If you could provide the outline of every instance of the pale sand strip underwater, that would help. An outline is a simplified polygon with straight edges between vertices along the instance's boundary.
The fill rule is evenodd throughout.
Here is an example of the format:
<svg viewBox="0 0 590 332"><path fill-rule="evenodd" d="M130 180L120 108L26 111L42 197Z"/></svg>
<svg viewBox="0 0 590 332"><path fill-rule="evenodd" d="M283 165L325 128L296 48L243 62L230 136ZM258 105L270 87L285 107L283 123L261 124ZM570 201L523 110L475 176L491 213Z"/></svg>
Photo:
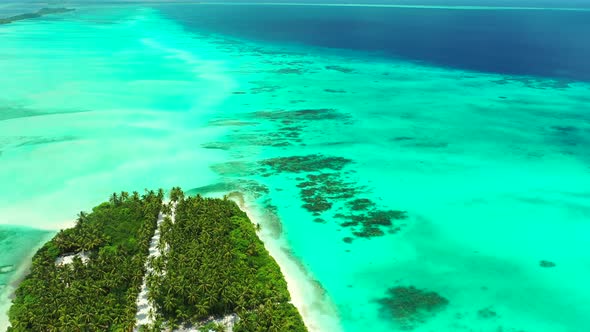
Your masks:
<svg viewBox="0 0 590 332"><path fill-rule="evenodd" d="M309 332L338 332L342 331L335 305L330 301L318 282L313 279L305 269L291 254L283 238L275 238L265 225L268 225L268 221L260 210L247 198L239 198L231 197L247 215L251 222L261 225L261 229L257 234L260 239L279 266L284 277L287 282L288 289L291 296L291 302L299 311Z"/></svg>

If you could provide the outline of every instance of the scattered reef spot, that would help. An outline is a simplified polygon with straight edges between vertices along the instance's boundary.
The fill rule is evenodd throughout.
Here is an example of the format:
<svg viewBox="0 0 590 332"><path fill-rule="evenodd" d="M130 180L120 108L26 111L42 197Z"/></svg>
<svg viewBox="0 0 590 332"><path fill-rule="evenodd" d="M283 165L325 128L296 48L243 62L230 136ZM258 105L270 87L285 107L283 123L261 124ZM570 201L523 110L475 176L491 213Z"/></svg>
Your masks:
<svg viewBox="0 0 590 332"><path fill-rule="evenodd" d="M331 93L346 93L346 91L341 89L324 89L324 92Z"/></svg>
<svg viewBox="0 0 590 332"><path fill-rule="evenodd" d="M493 318L498 316L496 312L491 309L491 307L487 307L489 308L485 308L478 310L477 314L480 319L488 319Z"/></svg>
<svg viewBox="0 0 590 332"><path fill-rule="evenodd" d="M574 126L563 126L556 125L549 127L552 129L559 132L569 133L570 132L574 132L578 130L578 128Z"/></svg>
<svg viewBox="0 0 590 332"><path fill-rule="evenodd" d="M350 73L354 72L354 69L349 68L341 66L335 65L328 65L330 66L325 66L326 69L340 72L345 73Z"/></svg>
<svg viewBox="0 0 590 332"><path fill-rule="evenodd" d="M244 126L250 126L259 124L256 122L252 122L236 120L228 119L216 119L218 120L213 120L209 122L209 125L214 126L235 126L239 127Z"/></svg>
<svg viewBox="0 0 590 332"><path fill-rule="evenodd" d="M250 89L250 93L254 94L265 93L272 93L282 88L279 86L258 86L260 87L252 88Z"/></svg>
<svg viewBox="0 0 590 332"><path fill-rule="evenodd" d="M394 141L404 141L411 140L415 139L413 137L403 136L397 136L399 137L395 137L391 140Z"/></svg>
<svg viewBox="0 0 590 332"><path fill-rule="evenodd" d="M284 68L274 71L279 74L295 74L300 75L304 73L304 71L298 68Z"/></svg>
<svg viewBox="0 0 590 332"><path fill-rule="evenodd" d="M340 112L335 109L323 108L317 109L286 110L257 111L251 114L252 117L259 119L264 119L272 121L288 120L295 121L306 121L329 120L348 120L350 116Z"/></svg>
<svg viewBox="0 0 590 332"><path fill-rule="evenodd" d="M396 286L387 290L386 297L377 300L381 307L380 312L382 316L392 319L404 330L411 330L421 323L432 317L447 306L449 302L448 300L435 292L418 289L412 286Z"/></svg>
<svg viewBox="0 0 590 332"><path fill-rule="evenodd" d="M547 268L552 268L556 266L557 265L553 262L545 260L541 260L539 263L540 267Z"/></svg>

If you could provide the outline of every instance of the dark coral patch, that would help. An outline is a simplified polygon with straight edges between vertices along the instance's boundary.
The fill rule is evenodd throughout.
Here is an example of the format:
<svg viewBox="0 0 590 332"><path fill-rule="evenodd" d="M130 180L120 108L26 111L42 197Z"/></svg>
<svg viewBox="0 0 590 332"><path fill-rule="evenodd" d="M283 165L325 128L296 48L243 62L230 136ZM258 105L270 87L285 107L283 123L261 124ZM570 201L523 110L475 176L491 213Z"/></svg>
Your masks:
<svg viewBox="0 0 590 332"><path fill-rule="evenodd" d="M419 324L425 321L429 318L433 316L448 305L449 301L445 298L435 292L418 289L412 286L407 287L403 286L396 286L387 290L386 297L377 300L381 307L380 312L383 316L392 319L399 324L402 329L409 330L413 329Z"/></svg>
<svg viewBox="0 0 590 332"><path fill-rule="evenodd" d="M306 203L301 206L310 212L324 212L331 209L332 205L332 203L321 197L317 196L312 197L305 200Z"/></svg>
<svg viewBox="0 0 590 332"><path fill-rule="evenodd" d="M347 204L346 204L351 210L355 211L366 210L370 208L372 208L376 205L370 200L365 198L361 198L351 201L347 202Z"/></svg>
<svg viewBox="0 0 590 332"><path fill-rule="evenodd" d="M269 167L278 173L288 172L292 173L311 172L325 169L336 170L334 171L341 170L346 165L352 162L350 159L339 157L329 157L318 154L313 155L271 158L261 162L262 165Z"/></svg>
<svg viewBox="0 0 590 332"><path fill-rule="evenodd" d="M371 237L382 236L384 233L381 227L389 227L389 233L394 234L400 227L390 228L394 226L393 220L399 220L406 219L407 215L404 211L372 209L363 213L357 214L345 214L339 213L334 215L334 218L345 220L340 225L343 227L349 227L353 228L353 234L358 237L370 238Z"/></svg>

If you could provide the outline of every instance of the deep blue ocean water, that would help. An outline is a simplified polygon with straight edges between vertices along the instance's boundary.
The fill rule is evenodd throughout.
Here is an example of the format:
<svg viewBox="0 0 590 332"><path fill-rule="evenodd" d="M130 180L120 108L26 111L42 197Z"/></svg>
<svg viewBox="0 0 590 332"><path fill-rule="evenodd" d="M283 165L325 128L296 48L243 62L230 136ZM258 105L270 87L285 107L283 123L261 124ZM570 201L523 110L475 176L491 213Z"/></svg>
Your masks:
<svg viewBox="0 0 590 332"><path fill-rule="evenodd" d="M241 38L278 43L294 43L324 47L375 52L388 57L395 57L441 66L478 71L590 81L590 11L520 10L471 10L407 8L359 7L261 6L225 6L209 5L195 6L169 5L160 8L165 14L190 28L235 36ZM519 2L520 5L535 5L535 2Z"/></svg>

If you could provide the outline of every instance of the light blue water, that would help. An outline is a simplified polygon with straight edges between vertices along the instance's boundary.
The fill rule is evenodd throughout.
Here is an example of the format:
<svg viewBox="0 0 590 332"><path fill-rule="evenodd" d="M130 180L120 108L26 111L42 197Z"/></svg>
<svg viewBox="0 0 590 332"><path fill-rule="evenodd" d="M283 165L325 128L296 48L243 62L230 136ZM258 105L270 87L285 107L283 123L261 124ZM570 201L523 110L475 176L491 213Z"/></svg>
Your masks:
<svg viewBox="0 0 590 332"><path fill-rule="evenodd" d="M262 32L257 40L229 31L215 31L216 24L197 26L174 20L170 7L111 6L81 7L74 13L0 26L0 72L0 85L5 93L0 99L0 218L3 224L29 225L45 229L60 228L78 212L102 200L110 191L177 186L212 195L237 190L256 200L259 211L265 211L264 230L302 264L324 301L303 313L309 319L336 318L344 331L390 331L410 328L419 331L585 331L590 310L590 291L584 279L590 270L589 240L590 180L588 161L590 87L587 83L428 65L359 50L329 49L299 41L297 45L267 39ZM405 311L387 309L383 303L399 304L400 296L389 298L388 289L408 290L411 285L423 292L411 294ZM31 242L1 251L11 261L23 259L43 238L32 236ZM406 211L406 219L368 218L392 210ZM182 6L184 12L202 15L199 5ZM350 226L339 215L356 215L357 224ZM321 12L314 8L316 23L322 20ZM365 207L351 204L362 197Z"/></svg>
<svg viewBox="0 0 590 332"><path fill-rule="evenodd" d="M0 297L3 299L1 303L2 310L6 310L4 303L14 290L19 277L22 275L23 271L31 257L31 249L36 247L41 243L50 239L52 232L22 227L14 227L0 225Z"/></svg>

